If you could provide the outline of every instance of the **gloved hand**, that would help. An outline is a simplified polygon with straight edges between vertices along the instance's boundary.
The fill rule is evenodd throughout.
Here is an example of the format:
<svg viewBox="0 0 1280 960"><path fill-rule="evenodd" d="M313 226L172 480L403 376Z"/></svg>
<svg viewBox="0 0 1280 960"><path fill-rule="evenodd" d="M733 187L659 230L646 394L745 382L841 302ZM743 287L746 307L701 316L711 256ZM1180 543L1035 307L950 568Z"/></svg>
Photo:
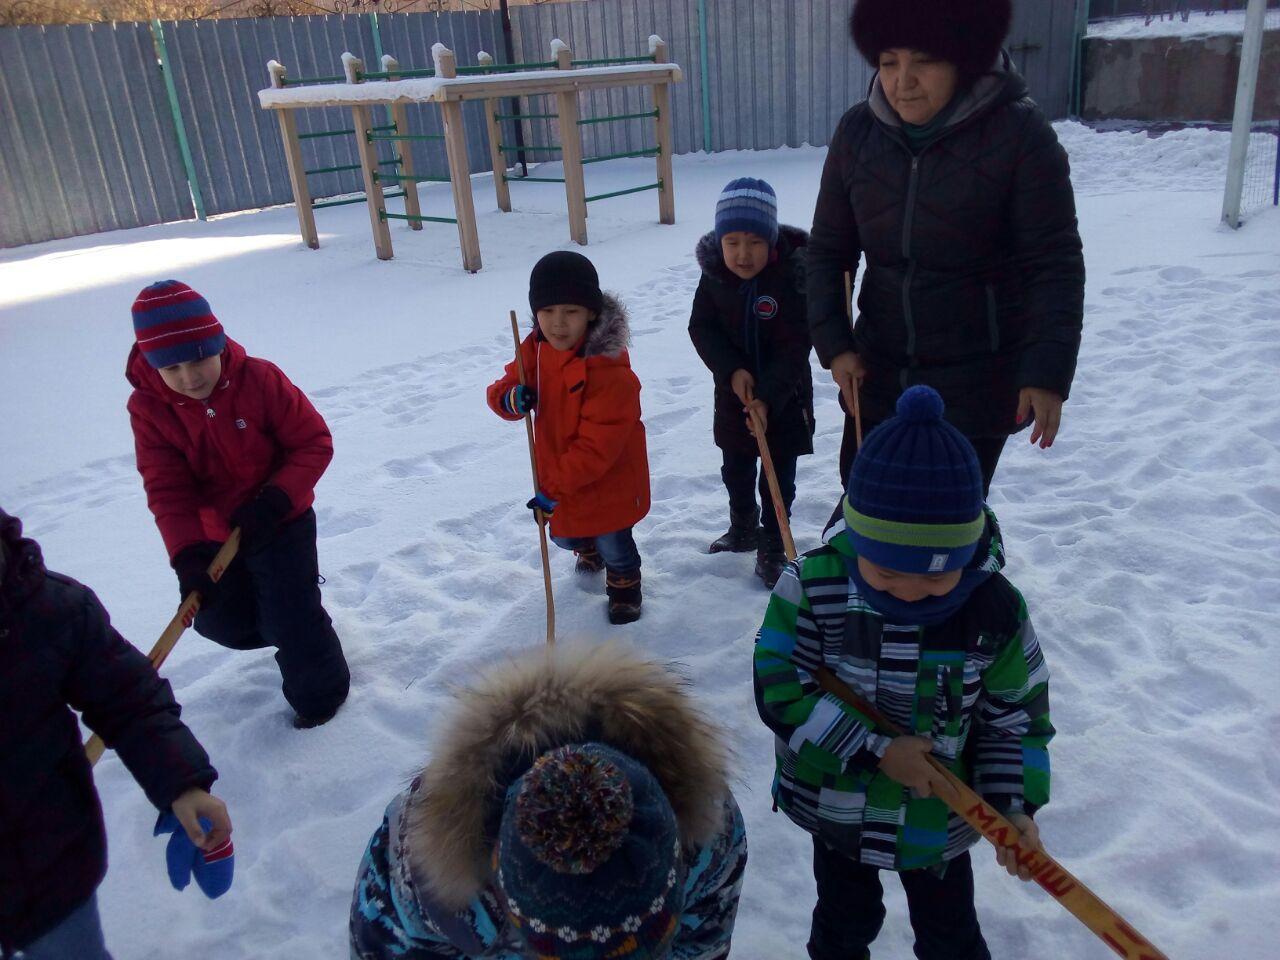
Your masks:
<svg viewBox="0 0 1280 960"><path fill-rule="evenodd" d="M526 505L529 509L542 512L542 514L548 518L552 516L558 503L541 491L538 491L536 495L528 501Z"/></svg>
<svg viewBox="0 0 1280 960"><path fill-rule="evenodd" d="M523 385L515 385L501 397L501 405L505 411L513 415L522 416L535 409L537 401L537 394L534 388Z"/></svg>
<svg viewBox="0 0 1280 960"><path fill-rule="evenodd" d="M189 545L181 550L172 560L172 566L177 574L181 596L183 601L191 591L198 591L201 596L201 609L208 609L218 601L219 587L208 575L208 568L222 545L215 542L206 541Z"/></svg>
<svg viewBox="0 0 1280 960"><path fill-rule="evenodd" d="M229 518L232 528L239 527L241 531L241 550L248 552L260 547L272 537L292 508L289 498L279 487L268 485L263 487L257 495L234 510Z"/></svg>
<svg viewBox="0 0 1280 960"><path fill-rule="evenodd" d="M194 844L177 818L173 813L163 813L157 822L153 835L171 834L166 851L167 868L171 885L179 892L188 886L193 874L200 889L209 899L215 899L225 893L231 887L234 873L234 847L229 837L211 851L203 851ZM212 829L212 821L201 815L198 822L206 832Z"/></svg>

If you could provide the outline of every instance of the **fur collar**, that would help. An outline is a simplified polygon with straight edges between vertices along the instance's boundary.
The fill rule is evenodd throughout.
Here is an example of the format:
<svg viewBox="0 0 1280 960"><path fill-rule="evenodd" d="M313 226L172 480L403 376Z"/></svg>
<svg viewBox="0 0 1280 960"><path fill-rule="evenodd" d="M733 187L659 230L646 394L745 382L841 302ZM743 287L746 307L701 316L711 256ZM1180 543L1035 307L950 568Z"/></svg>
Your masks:
<svg viewBox="0 0 1280 960"><path fill-rule="evenodd" d="M507 789L543 752L556 746L595 739L631 755L651 770L672 804L685 844L707 843L720 827L726 783L727 754L718 732L694 708L683 681L666 666L644 659L627 646L612 643L592 646L568 645L529 653L494 670L472 688L459 694L453 713L439 728L439 743L406 810L409 854L414 874L426 878L434 898L448 909L462 909L488 882L490 856Z"/></svg>
<svg viewBox="0 0 1280 960"><path fill-rule="evenodd" d="M695 259L705 275L711 278L735 285L742 283L741 279L731 272L724 263L722 252L713 230L702 237L698 242L695 249ZM807 246L809 238L808 231L780 223L777 249L780 263L787 263L793 260L796 253Z"/></svg>
<svg viewBox="0 0 1280 960"><path fill-rule="evenodd" d="M589 326L579 353L584 357L602 356L610 358L617 358L630 344L629 316L625 307L615 295L605 292L603 297L602 309L598 317ZM535 316L531 321L537 341L544 341Z"/></svg>

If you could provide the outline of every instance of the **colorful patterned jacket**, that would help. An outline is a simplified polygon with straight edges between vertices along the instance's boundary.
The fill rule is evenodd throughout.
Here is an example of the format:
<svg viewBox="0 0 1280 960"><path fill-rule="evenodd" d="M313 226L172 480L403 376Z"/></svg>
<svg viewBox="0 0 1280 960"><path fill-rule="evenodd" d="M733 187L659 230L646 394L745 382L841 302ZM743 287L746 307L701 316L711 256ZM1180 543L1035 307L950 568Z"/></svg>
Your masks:
<svg viewBox="0 0 1280 960"><path fill-rule="evenodd" d="M890 739L862 713L818 687L814 672L823 665L902 728L934 739L933 754L1001 811L1032 813L1049 799L1048 743L1054 732L1049 717L1046 666L1022 596L998 571L1004 566L1003 546L994 514L987 510L988 526L973 562L992 572L957 613L939 625L926 627L890 623L860 597L847 565L857 560L842 519L824 535L825 545L790 564L775 588L753 653L756 699L761 717L776 735L777 764L773 792L776 803L793 821L848 857L877 867L901 870L932 866L956 857L976 841L977 834L937 798L919 799L877 769Z"/></svg>
<svg viewBox="0 0 1280 960"><path fill-rule="evenodd" d="M430 763L405 791L392 800L360 866L349 922L352 960L517 960L521 958L491 880L493 847L507 791L541 753L560 745L589 741L605 742L639 760L653 772L672 804L683 837L685 905L671 960L721 960L728 956L746 860L743 820L725 779L726 758L717 734L694 710L677 676L613 644L590 648L558 647L556 655L536 654L497 671L462 699Z"/></svg>

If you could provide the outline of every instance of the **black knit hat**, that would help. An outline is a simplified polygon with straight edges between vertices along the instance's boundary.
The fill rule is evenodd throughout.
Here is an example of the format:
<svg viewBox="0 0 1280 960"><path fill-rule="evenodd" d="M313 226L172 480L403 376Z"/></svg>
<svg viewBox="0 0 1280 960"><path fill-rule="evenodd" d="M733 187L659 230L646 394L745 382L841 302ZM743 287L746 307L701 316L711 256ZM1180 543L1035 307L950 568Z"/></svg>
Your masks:
<svg viewBox="0 0 1280 960"><path fill-rule="evenodd" d="M858 50L873 67L878 66L879 56L884 50L901 47L923 51L954 64L963 78L970 79L980 76L992 67L1010 28L1012 16L1012 0L856 0L850 19L850 31Z"/></svg>
<svg viewBox="0 0 1280 960"><path fill-rule="evenodd" d="M534 267L531 273L529 285L529 299L531 308L535 314L541 309L557 304L573 304L583 306L597 314L601 313L603 298L597 272L592 263L583 255L570 251L557 251L543 257Z"/></svg>

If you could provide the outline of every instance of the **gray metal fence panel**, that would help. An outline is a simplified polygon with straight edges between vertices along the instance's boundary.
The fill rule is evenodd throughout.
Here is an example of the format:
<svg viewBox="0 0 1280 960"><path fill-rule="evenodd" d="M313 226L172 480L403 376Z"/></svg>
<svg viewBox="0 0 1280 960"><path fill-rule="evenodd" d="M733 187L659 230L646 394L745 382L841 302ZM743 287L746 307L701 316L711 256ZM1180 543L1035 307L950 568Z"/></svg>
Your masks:
<svg viewBox="0 0 1280 960"><path fill-rule="evenodd" d="M1075 3L1057 0L1025 0L1014 5L1014 18L1006 48L1020 73L1026 79L1031 95L1050 118L1060 119L1070 114L1076 45L1075 24Z"/></svg>
<svg viewBox="0 0 1280 960"><path fill-rule="evenodd" d="M189 218L194 215L150 32L146 23L0 28L0 128L6 132L0 138L0 246L15 246L44 240Z"/></svg>
<svg viewBox="0 0 1280 960"><path fill-rule="evenodd" d="M286 66L292 78L342 75L340 55L347 50L371 63L376 62L369 20L364 15L166 22L164 26L170 61L191 146L196 174L209 215L290 202L292 198L276 117L260 108L255 92L269 85L265 63L274 57ZM350 136L305 141L304 160L311 168L357 163L354 142ZM299 112L299 131L304 133L352 127L350 112L336 107ZM318 197L362 189L358 171L310 177L311 192Z"/></svg>

